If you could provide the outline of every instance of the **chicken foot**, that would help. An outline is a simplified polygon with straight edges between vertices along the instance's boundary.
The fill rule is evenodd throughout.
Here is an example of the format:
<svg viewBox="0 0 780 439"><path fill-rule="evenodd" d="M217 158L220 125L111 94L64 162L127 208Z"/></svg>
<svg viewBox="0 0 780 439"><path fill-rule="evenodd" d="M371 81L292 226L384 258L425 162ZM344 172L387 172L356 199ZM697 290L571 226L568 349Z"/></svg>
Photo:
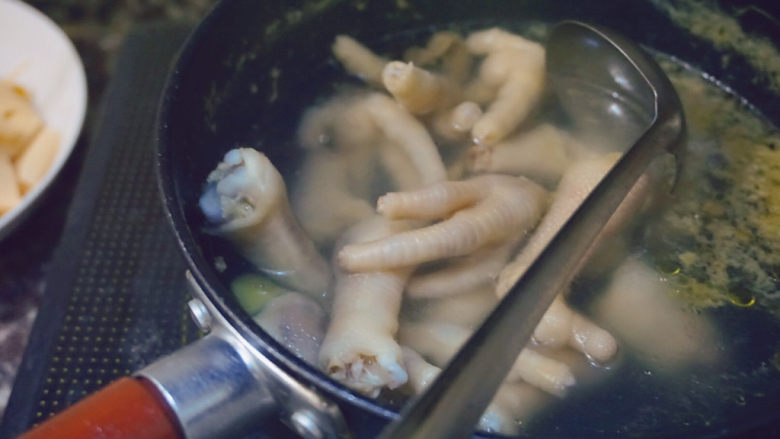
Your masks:
<svg viewBox="0 0 780 439"><path fill-rule="evenodd" d="M441 72L451 80L456 83L462 83L470 73L473 62L473 58L466 47L464 42L460 35L454 32L448 31L443 31L433 34L424 48L416 47L411 48L405 52L404 57L405 60L419 66L428 66L439 63Z"/></svg>
<svg viewBox="0 0 780 439"><path fill-rule="evenodd" d="M496 290L499 297L503 297L543 250L569 218L617 161L620 157L620 153L610 153L599 157L580 161L569 167L562 177L549 210L521 252L499 274ZM602 230L583 258L580 269L601 246L610 241L618 232L636 213L644 203L649 186L648 177L644 174L631 190Z"/></svg>
<svg viewBox="0 0 780 439"><path fill-rule="evenodd" d="M364 103L367 113L384 136L397 147L404 151L421 177L424 184L446 180L446 169L434 141L424 126L415 118L400 106L391 98L382 94L374 93L366 98Z"/></svg>
<svg viewBox="0 0 780 439"><path fill-rule="evenodd" d="M475 146L469 150L469 170L475 173L500 173L514 175L524 175L546 185L554 186L560 178L572 161L567 150L568 136L558 129L548 124L543 124L526 131L522 132L503 141L490 148Z"/></svg>
<svg viewBox="0 0 780 439"><path fill-rule="evenodd" d="M338 35L334 41L332 48L333 54L348 72L360 78L369 85L378 86L382 86L382 70L389 60L378 55L351 37L344 35Z"/></svg>
<svg viewBox="0 0 780 439"><path fill-rule="evenodd" d="M492 285L498 274L506 264L517 244L518 239L510 239L509 242L485 248L458 259L439 269L421 274L415 274L410 280L406 289L406 294L412 298L434 298L460 294L471 291L481 286Z"/></svg>
<svg viewBox="0 0 780 439"><path fill-rule="evenodd" d="M300 177L293 191L292 204L304 230L318 243L330 243L351 224L374 215L374 209L368 201L351 190L349 164L338 155L327 150L312 153L307 159L300 173Z"/></svg>
<svg viewBox="0 0 780 439"><path fill-rule="evenodd" d="M399 332L399 338L401 343L410 347L432 361L438 366L443 367L467 340L472 332L468 329L459 325L437 322L426 322L422 323L404 323ZM522 380L550 394L561 397L565 395L568 388L577 383L570 369L566 364L547 357L533 350L526 348L521 351L505 380L510 381Z"/></svg>
<svg viewBox="0 0 780 439"><path fill-rule="evenodd" d="M305 114L298 135L299 142L308 149L329 147L347 155L351 164L348 170L349 176L358 175L356 187L369 187L364 183L365 177L373 177L373 166L365 166L383 148L394 147L406 156L422 181L426 184L446 179L446 169L435 143L423 124L390 97L380 93L368 93L333 99ZM395 168L391 165L386 167L391 173ZM399 176L398 180L409 180L404 176Z"/></svg>
<svg viewBox="0 0 780 439"><path fill-rule="evenodd" d="M321 367L333 378L356 390L375 397L384 387L395 388L407 382L407 375L401 355L401 350L395 338L398 327L398 319L404 286L411 272L411 268L363 273L345 273L337 268L335 294L330 323L319 355ZM409 227L405 222L391 222L381 217L374 217L358 224L347 231L343 242L359 242L369 239L376 239Z"/></svg>
<svg viewBox="0 0 780 439"><path fill-rule="evenodd" d="M481 118L473 125L472 134L475 143L482 146L491 146L503 139L527 118L541 97L544 89L545 79L545 50L540 44L496 28L472 33L465 42L471 53L489 55L480 71L481 81L485 82L487 90L498 84L495 99Z"/></svg>
<svg viewBox="0 0 780 439"><path fill-rule="evenodd" d="M385 66L382 75L383 85L392 94L396 101L413 114L423 115L435 110L452 104L457 100L458 96L455 85L443 76L433 73L409 63L398 61L392 61Z"/></svg>
<svg viewBox="0 0 780 439"><path fill-rule="evenodd" d="M583 353L591 360L597 363L604 364L614 357L618 347L617 342L612 335L569 307L559 294L555 299L535 329L533 339L541 345L557 348L567 345Z"/></svg>
<svg viewBox="0 0 780 439"><path fill-rule="evenodd" d="M498 299L493 292L492 285L486 285L472 291L430 299L414 299L407 295L409 307L414 309L414 313L410 313L414 321L435 321L455 324L474 329L485 319L498 303Z"/></svg>
<svg viewBox="0 0 780 439"><path fill-rule="evenodd" d="M518 433L519 425L530 419L533 414L540 409L544 402L544 396L542 392L524 382L504 382L499 388L495 396L480 418L477 427L484 431L512 435ZM409 386L415 395L423 393L426 389L441 372L441 368L428 363L422 356L409 347L402 347L403 357L409 373Z"/></svg>
<svg viewBox="0 0 780 439"><path fill-rule="evenodd" d="M389 219L419 219L430 220L450 216L445 220L427 227L401 233L371 242L347 245L338 254L339 265L348 271L375 271L414 265L444 258L468 254L485 245L497 242L509 236L521 235L535 226L546 207L547 194L545 190L526 178L495 175L486 175L463 181L451 181L436 183L415 191L387 194L379 198L377 210Z"/></svg>
<svg viewBox="0 0 780 439"><path fill-rule="evenodd" d="M217 226L217 232L230 240L255 267L271 276L281 284L319 298L327 292L331 277L327 264L312 242L299 225L290 208L285 186L281 176L265 155L251 148L239 148L227 152L224 159L208 177L208 186L199 203L205 216Z"/></svg>

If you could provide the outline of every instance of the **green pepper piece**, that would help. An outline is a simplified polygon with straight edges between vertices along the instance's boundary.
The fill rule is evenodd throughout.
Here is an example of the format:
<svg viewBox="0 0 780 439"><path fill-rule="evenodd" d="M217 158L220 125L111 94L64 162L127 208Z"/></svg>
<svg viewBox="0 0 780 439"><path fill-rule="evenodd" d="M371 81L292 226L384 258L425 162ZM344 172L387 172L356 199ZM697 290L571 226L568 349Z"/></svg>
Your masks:
<svg viewBox="0 0 780 439"><path fill-rule="evenodd" d="M263 307L272 299L288 292L288 290L271 281L267 277L257 274L245 274L235 278L231 284L231 289L243 309L253 316L262 310Z"/></svg>

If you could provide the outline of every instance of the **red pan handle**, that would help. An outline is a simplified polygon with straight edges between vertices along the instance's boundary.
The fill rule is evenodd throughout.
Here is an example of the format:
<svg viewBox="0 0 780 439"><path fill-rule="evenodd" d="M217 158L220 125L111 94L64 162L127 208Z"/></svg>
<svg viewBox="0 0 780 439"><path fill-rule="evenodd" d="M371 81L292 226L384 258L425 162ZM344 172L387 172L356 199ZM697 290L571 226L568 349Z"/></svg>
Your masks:
<svg viewBox="0 0 780 439"><path fill-rule="evenodd" d="M157 389L149 382L142 378L125 378L120 379L82 400L19 437L18 439L57 439L68 438L91 439L182 439L183 436L176 420Z"/></svg>

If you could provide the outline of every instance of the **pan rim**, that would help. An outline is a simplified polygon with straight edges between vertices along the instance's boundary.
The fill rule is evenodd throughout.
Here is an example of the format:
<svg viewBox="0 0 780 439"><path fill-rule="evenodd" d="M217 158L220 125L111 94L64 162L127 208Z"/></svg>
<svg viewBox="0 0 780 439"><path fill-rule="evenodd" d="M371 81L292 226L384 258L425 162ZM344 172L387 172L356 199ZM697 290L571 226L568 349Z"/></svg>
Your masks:
<svg viewBox="0 0 780 439"><path fill-rule="evenodd" d="M168 122L181 90L179 86L193 60L198 54L199 46L205 38L212 37L217 22L228 14L231 6L238 2L222 0L216 4L203 20L185 40L164 82L162 96L159 102L155 122L157 160L155 161L156 177L165 215L187 266L199 287L212 303L226 323L246 342L255 350L255 354L264 356L272 361L286 373L297 380L313 385L326 396L340 403L353 406L389 421L398 418L398 413L394 410L380 405L377 401L350 389L304 361L296 357L254 322L246 312L236 310L222 299L229 292L214 272L214 268L196 251L199 246L186 219L178 192L178 186L173 177L173 161L171 155L171 142Z"/></svg>

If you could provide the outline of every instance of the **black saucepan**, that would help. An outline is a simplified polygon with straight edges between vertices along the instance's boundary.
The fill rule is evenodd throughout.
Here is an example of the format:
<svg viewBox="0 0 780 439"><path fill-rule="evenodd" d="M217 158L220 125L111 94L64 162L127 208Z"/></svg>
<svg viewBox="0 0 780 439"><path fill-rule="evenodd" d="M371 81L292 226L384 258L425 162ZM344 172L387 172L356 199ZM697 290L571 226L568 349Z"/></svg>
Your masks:
<svg viewBox="0 0 780 439"><path fill-rule="evenodd" d="M780 121L777 59L761 71L724 36L718 45L688 30L673 12L699 7L734 18L756 36L777 37L780 26L754 5L683 2L607 0L507 1L471 0L450 2L399 0L383 1L343 0L263 2L252 0L227 0L219 3L188 40L171 72L159 113L159 177L167 211L189 267L197 300L191 304L199 324L212 332L205 340L138 374L145 389L155 388L157 405L167 405L163 419L171 425L170 430L189 438L230 437L246 426L262 425L263 415L281 418L306 437L346 436L373 437L395 416L400 402L389 400L376 401L353 392L296 358L258 327L237 302L227 286L231 277L249 266L225 244L209 232L197 203L207 176L228 149L247 145L265 152L282 173L295 171L299 150L293 139L296 126L305 107L333 90L330 84L345 75L330 56L330 46L337 34L349 34L377 51L393 53L441 28L476 29L497 25L521 31L529 22L553 23L568 18L608 26L652 49L669 54L719 79L777 125ZM780 370L766 374L767 396L702 424L689 417L656 417L651 403L640 402L642 396L614 390L615 399L577 400L569 407L544 416L539 422L546 437L708 437L777 432L780 403ZM758 356L779 348L780 325L756 312L757 327L744 327L746 337L755 337ZM164 433L135 433L115 437L172 437ZM214 261L225 260L227 270L218 270ZM605 423L616 411L621 421Z"/></svg>

